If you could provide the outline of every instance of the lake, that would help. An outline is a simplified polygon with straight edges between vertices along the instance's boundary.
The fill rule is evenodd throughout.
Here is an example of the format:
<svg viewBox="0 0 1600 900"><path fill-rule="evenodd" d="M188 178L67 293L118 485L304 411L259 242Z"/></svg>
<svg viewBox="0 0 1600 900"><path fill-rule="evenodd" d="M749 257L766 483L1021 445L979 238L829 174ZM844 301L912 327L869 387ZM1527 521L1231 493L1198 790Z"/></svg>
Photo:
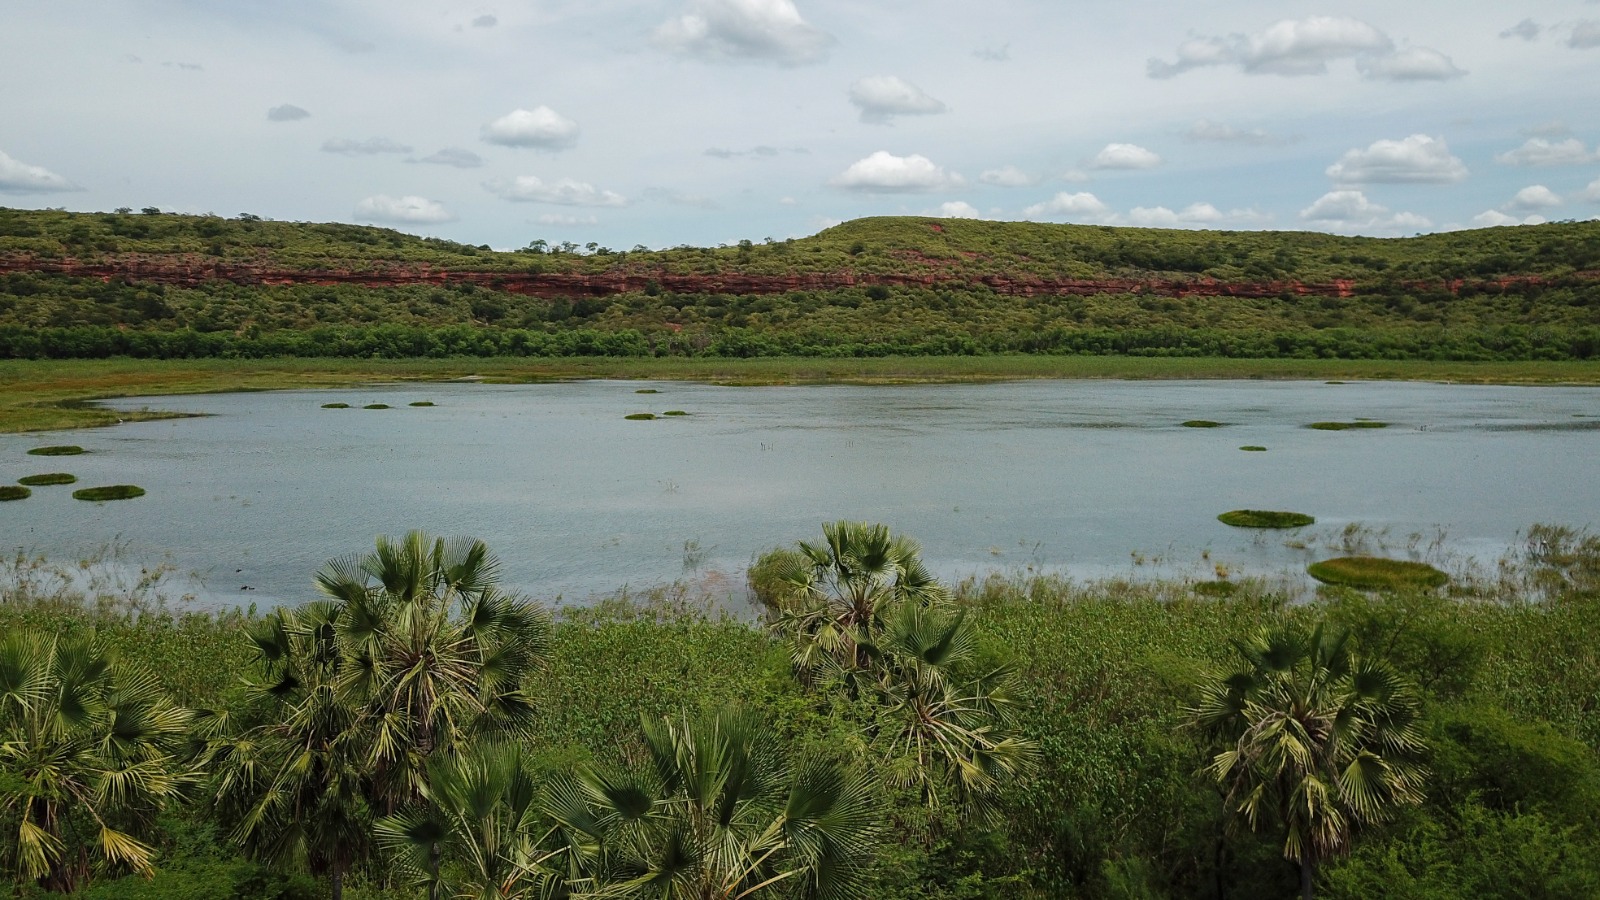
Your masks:
<svg viewBox="0 0 1600 900"><path fill-rule="evenodd" d="M1331 555L1339 530L1352 523L1387 533L1391 552L1492 560L1532 523L1594 526L1600 509L1600 388L1233 381L1124 382L1075 380L973 385L751 387L609 381L524 385L427 383L328 391L200 395L111 401L112 409L148 406L206 416L50 434L0 435L0 479L61 470L78 474L81 486L131 482L149 491L142 499L101 503L74 501L69 487L37 487L27 501L0 503L0 547L72 560L118 541L133 562L166 560L197 578L201 602L270 604L310 599L312 574L328 557L370 549L374 535L412 530L481 537L502 557L505 584L547 600L579 601L594 593L690 578L737 585L752 556L776 545L820 537L821 522L844 518L881 521L921 541L927 561L944 577L1028 567L1086 578L1159 574L1211 577L1216 564L1248 575L1298 571L1314 557ZM1214 517L1235 508L1292 510L1316 515L1318 524L1297 533L1230 529ZM1362 418L1392 423L1387 428L1319 432L1307 423ZM27 457L28 447L79 443L92 452L76 457ZM629 422L626 414L684 409L688 416ZM1229 423L1221 428L1183 428L1193 418Z"/></svg>

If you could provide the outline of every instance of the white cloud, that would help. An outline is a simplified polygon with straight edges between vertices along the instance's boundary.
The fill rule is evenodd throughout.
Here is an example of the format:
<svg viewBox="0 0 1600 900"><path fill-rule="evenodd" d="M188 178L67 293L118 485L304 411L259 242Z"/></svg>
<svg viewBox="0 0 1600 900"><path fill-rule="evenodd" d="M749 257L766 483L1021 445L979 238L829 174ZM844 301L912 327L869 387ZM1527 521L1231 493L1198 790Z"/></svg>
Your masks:
<svg viewBox="0 0 1600 900"><path fill-rule="evenodd" d="M986 170L981 173L978 180L986 184L1005 187L1016 187L1029 186L1037 183L1038 179L1015 166L1008 165L997 169Z"/></svg>
<svg viewBox="0 0 1600 900"><path fill-rule="evenodd" d="M937 209L923 214L934 217L945 218L981 219L985 218L980 211L965 201L950 201L941 204Z"/></svg>
<svg viewBox="0 0 1600 900"><path fill-rule="evenodd" d="M764 61L787 65L798 65L818 61L825 57L834 39L804 21L792 0L693 0L685 13L663 23L654 30L651 38L657 46L670 52L709 61Z"/></svg>
<svg viewBox="0 0 1600 900"><path fill-rule="evenodd" d="M1090 163L1091 167L1098 169L1145 169L1159 166L1162 161L1159 155L1139 145L1128 143L1110 143L1097 154Z"/></svg>
<svg viewBox="0 0 1600 900"><path fill-rule="evenodd" d="M399 198L381 194L363 199L356 207L355 216L360 219L395 224L436 224L453 221L457 218L439 203L419 196L407 195Z"/></svg>
<svg viewBox="0 0 1600 900"><path fill-rule="evenodd" d="M1495 210L1487 210L1473 217L1472 222L1479 227L1487 227L1533 225L1542 224L1547 220L1543 217L1538 215L1530 215L1520 218Z"/></svg>
<svg viewBox="0 0 1600 900"><path fill-rule="evenodd" d="M834 187L863 192L911 192L937 190L960 185L965 181L958 175L947 171L926 157L916 154L903 157L895 156L885 151L878 151L856 162L828 183Z"/></svg>
<svg viewBox="0 0 1600 900"><path fill-rule="evenodd" d="M1234 34L1226 36L1193 38L1180 45L1174 63L1151 58L1147 65L1148 74L1155 78L1168 78L1196 68L1212 66L1235 65L1250 74L1311 75L1325 73L1329 62L1368 53L1388 53L1393 47L1392 41L1381 31L1368 23L1345 17L1316 16L1300 20L1282 20L1253 35Z"/></svg>
<svg viewBox="0 0 1600 900"><path fill-rule="evenodd" d="M1457 67L1449 57L1439 51L1428 48L1413 47L1382 55L1357 57L1357 69L1368 79L1396 81L1431 81L1448 80L1464 76L1467 72Z"/></svg>
<svg viewBox="0 0 1600 900"><path fill-rule="evenodd" d="M1589 152L1582 141L1575 138L1559 141L1553 141L1535 137L1528 140L1517 149L1496 155L1495 161L1503 164L1522 166L1543 166L1583 164L1595 161L1596 155Z"/></svg>
<svg viewBox="0 0 1600 900"><path fill-rule="evenodd" d="M470 24L476 28L494 28L498 23L498 19L493 15L486 14L475 17Z"/></svg>
<svg viewBox="0 0 1600 900"><path fill-rule="evenodd" d="M1568 46L1575 49L1584 49L1600 47L1600 20L1578 20L1573 26L1567 42Z"/></svg>
<svg viewBox="0 0 1600 900"><path fill-rule="evenodd" d="M1325 171L1328 177L1341 184L1400 183L1453 183L1464 179L1469 171L1460 159L1452 155L1444 141L1427 135L1414 134L1401 140L1377 140L1365 150L1351 149Z"/></svg>
<svg viewBox="0 0 1600 900"><path fill-rule="evenodd" d="M1562 199L1556 194L1544 185L1531 185L1520 190L1501 208L1513 212L1531 212L1536 210L1547 209L1561 205Z"/></svg>
<svg viewBox="0 0 1600 900"><path fill-rule="evenodd" d="M1390 233L1421 230L1431 227L1431 222L1424 217L1409 212L1393 213L1386 207L1371 201L1359 190L1335 190L1325 194L1299 213L1301 219L1324 226L1330 230L1343 232Z"/></svg>
<svg viewBox="0 0 1600 900"><path fill-rule="evenodd" d="M564 178L548 184L536 176L524 175L511 180L495 179L484 183L484 189L504 199L517 202L532 202L571 206L612 207L626 206L627 201L625 197L612 191L599 189L588 183Z"/></svg>
<svg viewBox="0 0 1600 900"><path fill-rule="evenodd" d="M592 226L600 224L598 219L595 215L582 216L562 214L546 213L538 216L537 220L540 224L571 227L580 226Z"/></svg>
<svg viewBox="0 0 1600 900"><path fill-rule="evenodd" d="M387 138L375 137L363 140L345 139L331 139L324 142L320 149L324 152L353 156L393 153L411 153L411 147Z"/></svg>
<svg viewBox="0 0 1600 900"><path fill-rule="evenodd" d="M578 123L541 104L532 110L517 109L483 126L481 130L481 139L489 143L513 147L529 147L553 150L569 148L575 144L579 135Z"/></svg>
<svg viewBox="0 0 1600 900"><path fill-rule="evenodd" d="M1553 119L1522 130L1524 134L1537 137L1556 138L1569 137L1572 133L1571 128L1564 119Z"/></svg>
<svg viewBox="0 0 1600 900"><path fill-rule="evenodd" d="M1585 189L1578 195L1581 199L1590 202L1600 203L1600 178L1589 183Z"/></svg>
<svg viewBox="0 0 1600 900"><path fill-rule="evenodd" d="M407 161L425 164L444 165L459 168L474 168L481 167L485 161L475 153L461 148L451 147L446 147L428 156Z"/></svg>
<svg viewBox="0 0 1600 900"><path fill-rule="evenodd" d="M1064 172L1058 176L1060 180L1070 183L1083 183L1091 180L1089 175L1081 170L1077 169L1072 169Z"/></svg>
<svg viewBox="0 0 1600 900"><path fill-rule="evenodd" d="M860 117L863 122L886 124L896 115L940 114L947 111L946 104L896 76L873 76L859 79L849 89L849 101L860 109Z"/></svg>
<svg viewBox="0 0 1600 900"><path fill-rule="evenodd" d="M9 193L37 193L78 191L83 189L60 176L42 167L28 164L0 152L0 192Z"/></svg>
<svg viewBox="0 0 1600 900"><path fill-rule="evenodd" d="M1028 207L1022 212L1026 219L1049 218L1058 218L1100 220L1109 213L1109 208L1093 194L1088 192L1079 192L1075 193L1059 192L1051 199Z"/></svg>
<svg viewBox="0 0 1600 900"><path fill-rule="evenodd" d="M1511 27L1499 33L1501 38L1519 38L1525 41L1534 41L1540 34L1543 28L1530 18L1526 18Z"/></svg>
<svg viewBox="0 0 1600 900"><path fill-rule="evenodd" d="M291 104L284 104L268 109L266 116L269 121L278 122L284 122L301 120L310 117L310 112L298 106Z"/></svg>
<svg viewBox="0 0 1600 900"><path fill-rule="evenodd" d="M1204 227L1228 224L1257 224L1266 220L1265 216L1254 210L1233 210L1225 212L1210 203L1196 202L1176 211L1164 206L1134 208L1122 219L1129 224L1142 227L1180 228L1185 227Z"/></svg>
<svg viewBox="0 0 1600 900"><path fill-rule="evenodd" d="M1241 129L1222 123L1202 119L1194 122L1184 135L1188 140L1197 141L1259 145L1272 145L1285 143L1285 140L1262 129Z"/></svg>

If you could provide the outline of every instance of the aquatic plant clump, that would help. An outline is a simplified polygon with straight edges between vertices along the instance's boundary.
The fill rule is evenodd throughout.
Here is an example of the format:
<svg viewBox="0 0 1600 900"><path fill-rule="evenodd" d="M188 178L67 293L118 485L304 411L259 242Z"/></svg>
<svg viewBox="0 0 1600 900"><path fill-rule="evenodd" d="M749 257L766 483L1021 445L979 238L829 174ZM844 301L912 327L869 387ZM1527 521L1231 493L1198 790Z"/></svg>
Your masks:
<svg viewBox="0 0 1600 900"><path fill-rule="evenodd" d="M1197 420L1189 420L1181 423L1183 427L1192 428L1213 428L1222 427L1227 424L1210 420L1195 419Z"/></svg>
<svg viewBox="0 0 1600 900"><path fill-rule="evenodd" d="M350 404L342 402L333 402L331 403L326 403L321 405L321 408L326 409L346 409L350 408Z"/></svg>
<svg viewBox="0 0 1600 900"><path fill-rule="evenodd" d="M436 405L433 401L414 401L407 404L412 407L432 407Z"/></svg>
<svg viewBox="0 0 1600 900"><path fill-rule="evenodd" d="M689 415L686 411L680 410L668 410L662 413L663 416L676 417L688 416Z"/></svg>
<svg viewBox="0 0 1600 900"><path fill-rule="evenodd" d="M382 403L374 403L372 404L368 404L363 407L364 409L373 410L391 409L390 405Z"/></svg>
<svg viewBox="0 0 1600 900"><path fill-rule="evenodd" d="M651 413L635 413L624 416L625 420L643 421L656 419L655 415Z"/></svg>
<svg viewBox="0 0 1600 900"><path fill-rule="evenodd" d="M59 456L78 455L86 452L83 447L72 445L56 445L33 448L27 451L28 455L45 456Z"/></svg>
<svg viewBox="0 0 1600 900"><path fill-rule="evenodd" d="M72 496L76 499L88 501L101 501L127 499L143 496L146 492L143 488L133 485L109 485L80 489L73 492Z"/></svg>
<svg viewBox="0 0 1600 900"><path fill-rule="evenodd" d="M657 394L661 392L657 389L651 388L645 388L641 389L634 390L634 394Z"/></svg>
<svg viewBox="0 0 1600 900"><path fill-rule="evenodd" d="M0 485L0 501L9 501L25 499L30 496L32 492L29 488L15 485Z"/></svg>
<svg viewBox="0 0 1600 900"><path fill-rule="evenodd" d="M1265 452L1268 447L1257 445L1245 445L1238 448L1242 451L1251 452Z"/></svg>
<svg viewBox="0 0 1600 900"><path fill-rule="evenodd" d="M1240 509L1222 513L1216 518L1225 524L1236 527L1259 528L1294 528L1312 524L1316 521L1313 516L1295 512Z"/></svg>
<svg viewBox="0 0 1600 900"><path fill-rule="evenodd" d="M45 473L23 477L17 480L20 485L38 486L61 485L74 483L78 480L74 475L67 473Z"/></svg>
<svg viewBox="0 0 1600 900"><path fill-rule="evenodd" d="M1223 598L1233 595L1238 589L1238 585L1233 582L1220 580L1196 582L1193 587L1194 592L1203 596Z"/></svg>
<svg viewBox="0 0 1600 900"><path fill-rule="evenodd" d="M1350 422L1343 422L1329 421L1312 423L1308 427L1315 430L1336 431L1355 429L1379 429L1388 427L1390 423L1368 420L1359 420Z"/></svg>
<svg viewBox="0 0 1600 900"><path fill-rule="evenodd" d="M1312 578L1327 584L1369 590L1407 588L1435 588L1445 585L1449 579L1445 572L1425 563L1374 557L1356 556L1335 558L1312 564L1306 571Z"/></svg>

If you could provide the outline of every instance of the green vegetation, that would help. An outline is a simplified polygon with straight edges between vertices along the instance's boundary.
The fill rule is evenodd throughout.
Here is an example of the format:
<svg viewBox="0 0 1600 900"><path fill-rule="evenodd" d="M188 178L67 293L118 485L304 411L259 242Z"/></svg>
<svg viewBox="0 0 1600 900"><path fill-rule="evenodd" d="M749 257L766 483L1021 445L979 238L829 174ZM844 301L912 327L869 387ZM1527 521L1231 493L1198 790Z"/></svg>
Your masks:
<svg viewBox="0 0 1600 900"><path fill-rule="evenodd" d="M322 409L347 409L351 407L350 404L342 402L333 402L320 405Z"/></svg>
<svg viewBox="0 0 1600 900"><path fill-rule="evenodd" d="M367 404L362 407L363 409L374 410L382 410L391 409L390 405L383 403L370 403L372 404Z"/></svg>
<svg viewBox="0 0 1600 900"><path fill-rule="evenodd" d="M144 489L134 485L119 484L119 485L100 486L80 489L73 492L72 496L76 499L88 501L105 501L137 498L146 494Z"/></svg>
<svg viewBox="0 0 1600 900"><path fill-rule="evenodd" d="M1221 598L1230 597L1239 591L1239 585L1234 582L1220 579L1216 580L1196 582L1193 586L1194 592L1203 596Z"/></svg>
<svg viewBox="0 0 1600 900"><path fill-rule="evenodd" d="M1306 514L1294 512L1240 509L1219 514L1218 520L1230 526L1252 528L1294 528L1314 524L1315 518Z"/></svg>
<svg viewBox="0 0 1600 900"><path fill-rule="evenodd" d="M1308 427L1315 430L1336 431L1355 429L1379 429L1388 427L1390 423L1367 420L1357 420L1348 422L1328 421L1311 423Z"/></svg>
<svg viewBox="0 0 1600 900"><path fill-rule="evenodd" d="M1189 420L1181 423L1183 427L1194 428L1213 428L1222 427L1227 423L1223 423L1209 420L1197 420Z"/></svg>
<svg viewBox="0 0 1600 900"><path fill-rule="evenodd" d="M638 389L633 392L636 394L657 394L661 392L657 389L647 388L645 389Z"/></svg>
<svg viewBox="0 0 1600 900"><path fill-rule="evenodd" d="M674 417L688 416L690 414L682 410L668 410L662 413L663 416Z"/></svg>
<svg viewBox="0 0 1600 900"><path fill-rule="evenodd" d="M33 486L43 486L73 484L77 481L76 476L69 473L46 473L35 475L25 476L17 480L19 484Z"/></svg>
<svg viewBox="0 0 1600 900"><path fill-rule="evenodd" d="M1241 451L1252 452L1264 452L1268 450L1265 446L1255 445L1244 445L1239 448Z"/></svg>
<svg viewBox="0 0 1600 900"><path fill-rule="evenodd" d="M826 852L852 875L856 895L887 900L1289 897L1301 888L1305 861L1317 897L1591 897L1600 894L1600 536L1547 526L1481 577L1460 579L1450 592L1288 590L1280 580L1233 575L1231 597L1198 597L1195 584L1110 581L1095 584L1016 572L944 586L915 576L904 542L870 528L773 553L751 568L771 618L761 624L726 618L727 596L701 597L685 585L567 609L522 641L523 629L474 606L492 593L488 555L463 542L388 541L388 550L329 562L321 601L267 615L235 610L215 614L163 607L149 578L117 587L100 580L95 564L0 557L0 635L36 660L83 645L103 648L116 691L59 744L31 743L26 715L51 716L55 693L0 715L0 857L16 894L44 899L43 886L18 865L16 834L32 799L57 803L63 843L91 853L73 873L76 897L326 898L338 885L351 900L497 895L644 896L643 873L704 885L797 872L746 896L788 898ZM1016 775L998 778L983 806L963 803L935 745L905 740L922 700L946 696L932 679L943 674L957 697L986 696L972 679L1000 670L1004 703L965 711L1032 749ZM141 774L181 781L173 797L89 792L102 805L60 801L136 751ZM134 699L127 678L149 678L145 708L181 724L181 735L144 731L137 746L105 739L110 705ZM151 881L129 864L98 864L94 815L155 853ZM874 632L829 628L805 609L843 609L853 595L883 612ZM779 812L840 814L820 828L767 829ZM400 660L423 660L422 691L402 690ZM74 762L30 780L24 753ZM735 770L763 775L737 797L727 790ZM284 858L251 834L307 848ZM517 690L515 703L488 703L490 686ZM307 767L284 767L285 744L295 743ZM118 723L150 720L115 704ZM1326 801L1301 807L1281 801L1313 794ZM796 650L825 663L797 669Z"/></svg>
<svg viewBox="0 0 1600 900"><path fill-rule="evenodd" d="M32 448L27 451L28 455L45 456L58 456L79 455L86 452L83 447L72 445L57 445Z"/></svg>
<svg viewBox="0 0 1600 900"><path fill-rule="evenodd" d="M657 418L653 413L633 413L623 416L627 420L643 421L652 420Z"/></svg>
<svg viewBox="0 0 1600 900"><path fill-rule="evenodd" d="M1403 588L1408 587L1424 588L1441 587L1450 581L1445 573L1426 563L1364 556L1336 558L1312 564L1306 571L1313 577L1325 583L1369 590Z"/></svg>
<svg viewBox="0 0 1600 900"><path fill-rule="evenodd" d="M432 407L436 405L433 401L414 401L407 404L412 407Z"/></svg>
<svg viewBox="0 0 1600 900"><path fill-rule="evenodd" d="M31 496L32 492L29 487L14 485L0 485L0 502L26 499Z"/></svg>

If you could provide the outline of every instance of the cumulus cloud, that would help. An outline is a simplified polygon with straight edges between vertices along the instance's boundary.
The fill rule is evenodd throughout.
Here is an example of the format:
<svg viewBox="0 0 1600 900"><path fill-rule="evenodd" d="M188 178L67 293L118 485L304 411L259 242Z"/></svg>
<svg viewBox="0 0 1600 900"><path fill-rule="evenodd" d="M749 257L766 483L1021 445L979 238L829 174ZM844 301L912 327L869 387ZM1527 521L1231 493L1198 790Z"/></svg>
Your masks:
<svg viewBox="0 0 1600 900"><path fill-rule="evenodd" d="M1025 208L1023 214L1026 219L1051 218L1061 218L1081 220L1098 220L1104 218L1110 211L1108 207L1092 193L1086 192L1069 193L1060 191L1051 199Z"/></svg>
<svg viewBox="0 0 1600 900"><path fill-rule="evenodd" d="M1544 166L1586 164L1595 160L1597 155L1589 152L1584 143L1576 138L1554 141L1536 137L1528 140L1518 148L1495 156L1496 162L1509 165L1524 166Z"/></svg>
<svg viewBox="0 0 1600 900"><path fill-rule="evenodd" d="M1467 72L1457 67L1449 57L1439 51L1427 48L1416 47L1403 49L1383 55L1357 57L1357 68L1364 77L1371 79L1397 81L1435 81L1448 80L1464 76Z"/></svg>
<svg viewBox="0 0 1600 900"><path fill-rule="evenodd" d="M1543 28L1529 18L1525 18L1515 25L1501 32L1499 36L1503 38L1519 38L1525 41L1532 41L1538 38Z"/></svg>
<svg viewBox="0 0 1600 900"><path fill-rule="evenodd" d="M517 109L483 126L481 130L481 139L486 142L509 147L527 147L554 150L564 149L575 145L579 135L578 123L541 104L532 110Z"/></svg>
<svg viewBox="0 0 1600 900"><path fill-rule="evenodd" d="M445 209L440 203L423 197L411 195L396 197L381 194L363 199L356 207L355 216L364 220L396 224L436 224L453 221L457 218Z"/></svg>
<svg viewBox="0 0 1600 900"><path fill-rule="evenodd" d="M965 201L947 201L934 210L924 213L926 215L939 218L951 218L980 219L985 218L980 211Z"/></svg>
<svg viewBox="0 0 1600 900"><path fill-rule="evenodd" d="M1501 208L1507 211L1525 213L1559 206L1563 202L1560 197L1544 185L1531 185L1520 190Z"/></svg>
<svg viewBox="0 0 1600 900"><path fill-rule="evenodd" d="M1575 49L1586 49L1600 47L1600 20L1580 20L1574 24L1567 40L1568 46Z"/></svg>
<svg viewBox="0 0 1600 900"><path fill-rule="evenodd" d="M268 120L274 122L284 122L302 120L311 116L310 112L298 106L291 104L283 104L269 109L265 115Z"/></svg>
<svg viewBox="0 0 1600 900"><path fill-rule="evenodd" d="M509 180L495 179L484 183L485 189L503 199L516 202L535 202L571 206L594 207L619 207L628 204L625 197L612 191L598 189L590 183L564 178L549 184L536 176L526 175Z"/></svg>
<svg viewBox="0 0 1600 900"><path fill-rule="evenodd" d="M918 87L895 76L872 76L859 79L849 89L849 101L859 108L861 121L876 124L888 124L896 115L920 115L945 113L948 109L943 102L927 94Z"/></svg>
<svg viewBox="0 0 1600 900"><path fill-rule="evenodd" d="M1589 183L1585 189L1577 196L1584 201L1600 203L1600 178Z"/></svg>
<svg viewBox="0 0 1600 900"><path fill-rule="evenodd" d="M983 171L979 176L978 180L986 184L1004 187L1018 187L1029 186L1037 183L1038 179L1015 166L1008 165L1000 168Z"/></svg>
<svg viewBox="0 0 1600 900"><path fill-rule="evenodd" d="M570 227L599 225L599 219L593 215L582 216L565 214L544 213L538 216L537 220L540 224Z"/></svg>
<svg viewBox="0 0 1600 900"><path fill-rule="evenodd" d="M1327 72L1329 63L1345 59L1354 60L1365 78L1388 80L1434 80L1452 78L1465 74L1440 52L1429 48L1410 48L1397 51L1392 40L1381 30L1363 21L1347 17L1317 16L1296 20L1283 19L1256 33L1193 37L1178 46L1175 60L1149 59L1146 72L1151 78L1167 79L1197 68L1233 66L1248 74L1274 74L1284 76L1320 75Z"/></svg>
<svg viewBox="0 0 1600 900"><path fill-rule="evenodd" d="M1336 190L1325 194L1299 213L1301 219L1334 231L1372 233L1388 233L1419 230L1431 227L1431 222L1422 216L1407 212L1393 213L1386 207L1371 201L1359 190Z"/></svg>
<svg viewBox="0 0 1600 900"><path fill-rule="evenodd" d="M487 14L476 17L472 20L471 25L476 28L494 28L498 23L498 19L494 15Z"/></svg>
<svg viewBox="0 0 1600 900"><path fill-rule="evenodd" d="M710 61L742 61L773 62L782 65L800 65L818 61L825 57L835 39L804 21L792 0L693 0L684 13L663 23L653 31L652 40L660 48L679 55Z"/></svg>
<svg viewBox="0 0 1600 900"><path fill-rule="evenodd" d="M1546 220L1543 216L1534 214L1523 217L1512 216L1497 210L1487 210L1473 217L1472 222L1476 225L1482 227L1514 226L1543 224Z"/></svg>
<svg viewBox="0 0 1600 900"><path fill-rule="evenodd" d="M961 185L965 181L957 174L949 172L922 155L896 156L885 151L878 151L852 164L842 173L830 180L829 185L851 191L896 193L938 190Z"/></svg>
<svg viewBox="0 0 1600 900"><path fill-rule="evenodd" d="M1122 219L1129 224L1144 227L1179 228L1200 228L1228 224L1242 225L1262 223L1267 217L1257 211L1236 209L1225 212L1210 203L1196 202L1176 211L1164 206L1148 207L1135 207Z"/></svg>
<svg viewBox="0 0 1600 900"><path fill-rule="evenodd" d="M43 167L29 164L13 158L0 151L0 192L11 193L39 193L79 191L83 189L57 174Z"/></svg>
<svg viewBox="0 0 1600 900"><path fill-rule="evenodd" d="M1365 149L1351 149L1325 171L1328 177L1341 184L1400 183L1453 183L1464 179L1469 171L1460 159L1452 155L1444 141L1427 135L1414 134L1401 140L1378 140Z"/></svg>
<svg viewBox="0 0 1600 900"><path fill-rule="evenodd" d="M1194 122L1184 135L1189 140L1196 141L1258 145L1277 145L1288 141L1259 128L1249 129L1241 129L1222 123L1202 119Z"/></svg>
<svg viewBox="0 0 1600 900"><path fill-rule="evenodd" d="M412 153L411 147L387 138L375 137L363 140L345 139L332 139L325 141L321 147L322 152L334 153L351 156L372 155L391 153Z"/></svg>
<svg viewBox="0 0 1600 900"><path fill-rule="evenodd" d="M425 157L408 160L408 162L449 166L457 168L472 168L481 167L485 161L475 153L461 148L447 147Z"/></svg>
<svg viewBox="0 0 1600 900"><path fill-rule="evenodd" d="M1109 143L1089 163L1095 169L1145 169L1159 166L1162 161L1159 155L1139 145L1128 143Z"/></svg>

